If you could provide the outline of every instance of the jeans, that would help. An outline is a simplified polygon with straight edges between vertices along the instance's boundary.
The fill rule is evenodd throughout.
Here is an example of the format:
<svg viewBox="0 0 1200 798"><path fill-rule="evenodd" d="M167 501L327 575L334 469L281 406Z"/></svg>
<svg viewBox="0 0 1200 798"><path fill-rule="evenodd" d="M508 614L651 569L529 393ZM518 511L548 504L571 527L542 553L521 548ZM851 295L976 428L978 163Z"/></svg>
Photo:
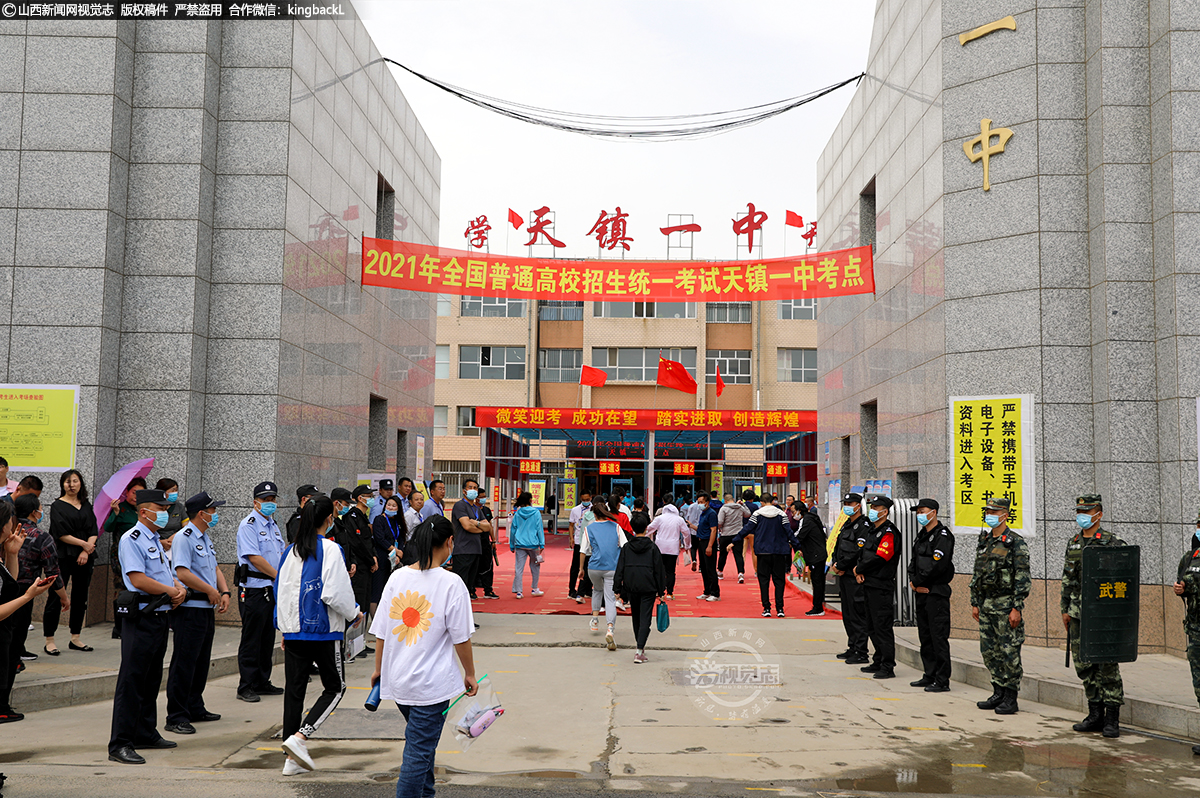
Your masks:
<svg viewBox="0 0 1200 798"><path fill-rule="evenodd" d="M516 593L523 593L523 579L525 563L528 558L532 578L532 591L537 591L540 572L540 564L536 561L537 549L516 548L515 553L515 570L512 590Z"/></svg>
<svg viewBox="0 0 1200 798"><path fill-rule="evenodd" d="M434 780L435 753L446 718L442 713L448 708L450 701L443 701L436 704L424 706L397 705L406 722L405 737L402 764L397 784L396 793L397 798L430 798L435 795Z"/></svg>
<svg viewBox="0 0 1200 798"><path fill-rule="evenodd" d="M592 595L592 605L593 613L598 613L602 601L604 606L606 621L609 625L615 623L617 609L613 589L614 584L615 570L602 570L589 569L588 574L590 579L594 586L602 586L602 591L594 589Z"/></svg>

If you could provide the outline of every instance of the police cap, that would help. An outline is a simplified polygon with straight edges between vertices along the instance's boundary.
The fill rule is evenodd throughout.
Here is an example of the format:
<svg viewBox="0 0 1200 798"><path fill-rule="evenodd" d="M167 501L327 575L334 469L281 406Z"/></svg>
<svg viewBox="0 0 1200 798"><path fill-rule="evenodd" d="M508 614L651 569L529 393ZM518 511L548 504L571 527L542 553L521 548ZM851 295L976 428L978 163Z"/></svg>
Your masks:
<svg viewBox="0 0 1200 798"><path fill-rule="evenodd" d="M267 481L258 484L254 489L253 498L278 497L278 487L272 482Z"/></svg>
<svg viewBox="0 0 1200 798"><path fill-rule="evenodd" d="M340 501L348 503L352 501L352 497L350 491L343 487L337 487L332 490L330 494L331 501Z"/></svg>
<svg viewBox="0 0 1200 798"><path fill-rule="evenodd" d="M161 490L145 489L141 489L136 492L135 496L137 505L148 504L155 504L168 506L174 504L167 499L165 492Z"/></svg>
<svg viewBox="0 0 1200 798"><path fill-rule="evenodd" d="M1095 509L1103 509L1102 498L1100 494L1084 494L1076 498L1076 510L1089 511Z"/></svg>
<svg viewBox="0 0 1200 798"><path fill-rule="evenodd" d="M296 488L296 495L298 500L302 500L307 496L311 496L320 493L319 489L314 485L310 484L306 484Z"/></svg>
<svg viewBox="0 0 1200 798"><path fill-rule="evenodd" d="M940 504L935 500L931 498L920 498L917 502L911 509L912 512L918 512L919 508L931 509L935 511L940 511Z"/></svg>
<svg viewBox="0 0 1200 798"><path fill-rule="evenodd" d="M199 512L205 510L214 508L225 505L226 501L219 501L213 500L207 492L202 492L186 500L185 505L189 517L193 517Z"/></svg>
<svg viewBox="0 0 1200 798"><path fill-rule="evenodd" d="M390 490L394 489L394 483L392 479L381 479L379 482L379 490Z"/></svg>
<svg viewBox="0 0 1200 798"><path fill-rule="evenodd" d="M894 504L893 500L882 494L871 494L866 497L867 504L872 507L881 506L891 508Z"/></svg>
<svg viewBox="0 0 1200 798"><path fill-rule="evenodd" d="M857 493L847 493L843 496L842 503L845 504L857 503L862 501L862 495Z"/></svg>
<svg viewBox="0 0 1200 798"><path fill-rule="evenodd" d="M352 491L352 496L355 500L361 495L373 493L374 489L369 485L359 485Z"/></svg>

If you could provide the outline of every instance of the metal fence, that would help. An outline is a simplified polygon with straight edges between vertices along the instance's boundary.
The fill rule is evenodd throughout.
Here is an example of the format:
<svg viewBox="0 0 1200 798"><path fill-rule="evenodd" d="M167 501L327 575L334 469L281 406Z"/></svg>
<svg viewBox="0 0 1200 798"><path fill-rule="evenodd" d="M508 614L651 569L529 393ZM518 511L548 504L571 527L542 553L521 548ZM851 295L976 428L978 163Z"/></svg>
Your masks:
<svg viewBox="0 0 1200 798"><path fill-rule="evenodd" d="M911 510L916 504L917 499L895 499L890 517L900 532L897 550L899 561L896 573L895 604L895 624L901 626L915 626L916 622L914 597L909 585L909 565L915 540L919 530L915 515ZM830 570L827 574L826 596L828 601L837 601L839 605L837 579ZM826 525L828 530L832 527L831 523Z"/></svg>

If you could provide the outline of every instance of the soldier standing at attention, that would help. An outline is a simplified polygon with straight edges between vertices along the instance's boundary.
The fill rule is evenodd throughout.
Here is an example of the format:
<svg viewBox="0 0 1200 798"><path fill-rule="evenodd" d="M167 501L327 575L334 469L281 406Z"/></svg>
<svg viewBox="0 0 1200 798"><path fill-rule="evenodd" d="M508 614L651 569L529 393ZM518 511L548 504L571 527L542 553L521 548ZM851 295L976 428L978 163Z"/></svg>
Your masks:
<svg viewBox="0 0 1200 798"><path fill-rule="evenodd" d="M1100 494L1086 494L1076 499L1076 523L1080 530L1070 541L1067 547L1061 589L1061 612L1077 674L1083 683L1089 707L1088 716L1072 727L1077 732L1102 731L1103 737L1114 738L1119 737L1119 719L1120 707L1123 703L1123 686L1118 663L1089 663L1080 661L1080 628L1082 580L1082 555L1084 547L1101 546L1125 546L1125 542L1099 526L1104 511Z"/></svg>
<svg viewBox="0 0 1200 798"><path fill-rule="evenodd" d="M840 604L848 643L848 650L836 656L849 664L864 664L868 662L865 600L861 586L851 572L858 563L866 540L866 535L871 526L861 511L862 495L855 493L848 493L843 496L842 511L846 517L836 542L832 567L838 578Z"/></svg>
<svg viewBox="0 0 1200 798"><path fill-rule="evenodd" d="M1187 638L1187 657L1190 665L1194 688L1198 701L1200 701L1200 514L1197 514L1195 533L1189 536L1188 545L1189 551L1182 558L1179 564L1177 581L1174 585L1174 592L1185 601L1185 617L1183 621ZM1192 747L1193 754L1200 755L1200 744Z"/></svg>
<svg viewBox="0 0 1200 798"><path fill-rule="evenodd" d="M868 633L874 650L872 662L860 669L878 679L895 678L894 604L896 573L899 562L898 550L901 540L899 531L889 517L893 502L890 498L876 493L865 497L868 508L868 519L872 526L867 536L860 561L853 571L858 582L864 589Z"/></svg>
<svg viewBox="0 0 1200 798"><path fill-rule="evenodd" d="M939 503L931 498L921 498L912 509L921 528L914 545L909 569L910 587L915 592L915 604L923 672L922 678L909 684L914 687L924 687L926 692L944 692L949 690L951 663L949 638L951 625L950 599L951 593L950 583L955 575L953 560L955 537L938 519Z"/></svg>
<svg viewBox="0 0 1200 798"><path fill-rule="evenodd" d="M1021 661L1021 648L1025 639L1023 608L1031 589L1029 550L1023 538L1006 525L1012 505L1008 498L993 498L988 500L985 510L984 522L987 527L979 537L973 574L969 587L973 618L979 623L980 649L984 662L990 673L994 691L992 697L976 703L980 709L992 710L1001 715L1015 714L1018 710L1017 698L1023 673Z"/></svg>

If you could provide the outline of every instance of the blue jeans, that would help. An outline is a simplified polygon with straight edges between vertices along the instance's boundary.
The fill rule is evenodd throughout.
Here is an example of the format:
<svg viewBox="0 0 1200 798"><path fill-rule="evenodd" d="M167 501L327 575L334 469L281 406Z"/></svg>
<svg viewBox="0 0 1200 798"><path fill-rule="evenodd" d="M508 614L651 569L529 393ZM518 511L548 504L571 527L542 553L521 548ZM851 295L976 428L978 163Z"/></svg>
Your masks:
<svg viewBox="0 0 1200 798"><path fill-rule="evenodd" d="M445 720L443 713L449 705L450 701L443 701L437 704L424 706L397 705L406 721L405 740L402 763L396 791L397 798L431 798L435 795L434 780L435 750L440 738Z"/></svg>

